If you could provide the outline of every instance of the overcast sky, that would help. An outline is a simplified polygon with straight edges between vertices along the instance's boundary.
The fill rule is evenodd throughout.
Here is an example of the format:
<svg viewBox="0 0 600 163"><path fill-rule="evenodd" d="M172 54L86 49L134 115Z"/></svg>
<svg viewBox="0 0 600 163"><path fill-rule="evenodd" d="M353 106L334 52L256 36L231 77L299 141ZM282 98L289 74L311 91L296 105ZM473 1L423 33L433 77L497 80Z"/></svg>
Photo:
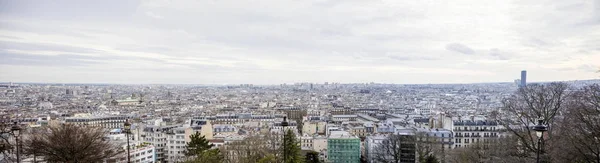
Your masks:
<svg viewBox="0 0 600 163"><path fill-rule="evenodd" d="M600 0L516 0L512 1L456 0L449 1L431 0L186 0L133 1L127 0L54 0L50 1L28 0L0 0L0 82L113 83L225 84L272 84L302 82L319 82L442 83L509 82L520 77L520 70L528 70L528 81L548 81L598 78L600 63Z"/></svg>

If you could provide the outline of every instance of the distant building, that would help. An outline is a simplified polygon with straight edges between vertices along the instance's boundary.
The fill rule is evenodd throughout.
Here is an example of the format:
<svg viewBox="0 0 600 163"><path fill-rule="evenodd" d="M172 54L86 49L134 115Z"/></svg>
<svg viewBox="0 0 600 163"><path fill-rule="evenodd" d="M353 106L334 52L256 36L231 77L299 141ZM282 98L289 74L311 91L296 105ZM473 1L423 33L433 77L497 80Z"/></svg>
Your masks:
<svg viewBox="0 0 600 163"><path fill-rule="evenodd" d="M525 87L527 83L526 81L527 77L527 72L526 70L522 70L521 72L521 76L520 83L521 81L520 87Z"/></svg>
<svg viewBox="0 0 600 163"><path fill-rule="evenodd" d="M306 121L304 122L303 123L302 133L305 134L310 135L321 134L325 134L326 124L328 123L321 121Z"/></svg>
<svg viewBox="0 0 600 163"><path fill-rule="evenodd" d="M359 163L361 155L361 142L359 138L350 134L350 133L343 131L332 131L332 132L327 141L327 157L329 162L336 163Z"/></svg>
<svg viewBox="0 0 600 163"><path fill-rule="evenodd" d="M105 116L101 117L69 117L64 120L64 123L80 125L85 125L102 127L107 129L111 129L122 128L126 119L128 119L131 117L123 116Z"/></svg>
<svg viewBox="0 0 600 163"><path fill-rule="evenodd" d="M303 116L306 116L307 114L307 110L305 109L300 108L296 107L288 107L290 108L285 108L279 109L285 112L287 117L290 121L302 120Z"/></svg>
<svg viewBox="0 0 600 163"><path fill-rule="evenodd" d="M126 98L128 99L120 100L114 100L110 102L114 105L125 106L129 106L138 105L143 102L142 101L141 99L131 98Z"/></svg>

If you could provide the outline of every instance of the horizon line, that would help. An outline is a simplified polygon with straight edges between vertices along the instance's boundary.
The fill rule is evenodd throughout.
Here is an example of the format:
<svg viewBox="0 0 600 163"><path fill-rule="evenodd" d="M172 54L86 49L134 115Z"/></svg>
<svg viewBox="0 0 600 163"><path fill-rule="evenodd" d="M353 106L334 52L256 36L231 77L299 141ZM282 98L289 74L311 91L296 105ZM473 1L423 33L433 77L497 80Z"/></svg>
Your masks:
<svg viewBox="0 0 600 163"><path fill-rule="evenodd" d="M84 82L80 83L76 82L63 82L65 83L57 82L10 82L0 81L0 84L11 84L9 83L18 84L54 84L77 85L189 85L212 86L235 86L244 85L248 84L256 86L276 86L286 84L286 85L303 84L315 84L324 85L325 82L293 82L289 83L269 84L261 84L245 83L231 84L227 83L219 84L198 84L200 83L192 84L170 83L104 83ZM397 85L451 85L474 84L493 84L514 83L511 81L499 81L497 82L481 82L449 83L395 83L373 82L327 82L329 84L339 84L343 85L360 84L370 84ZM591 79L581 79L573 80L551 81L531 81L527 83L537 83L560 82L587 81L600 80L600 79L596 78Z"/></svg>

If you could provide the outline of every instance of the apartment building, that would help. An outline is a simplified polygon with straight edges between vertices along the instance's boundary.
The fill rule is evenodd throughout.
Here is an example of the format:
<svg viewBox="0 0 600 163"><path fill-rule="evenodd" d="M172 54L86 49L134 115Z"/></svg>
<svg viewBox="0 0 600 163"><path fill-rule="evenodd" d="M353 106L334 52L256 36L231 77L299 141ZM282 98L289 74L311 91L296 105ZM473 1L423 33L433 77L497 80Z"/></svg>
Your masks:
<svg viewBox="0 0 600 163"><path fill-rule="evenodd" d="M172 129L180 126L172 125L174 126L147 126L143 127L143 129L140 135L141 139L141 141L149 143L155 147L156 155L156 160L157 162L161 162L168 161L164 158L167 158L166 155L169 151L168 152L167 142L168 142L167 138L168 136L167 132Z"/></svg>
<svg viewBox="0 0 600 163"><path fill-rule="evenodd" d="M129 140L129 150L131 163L152 163L156 162L155 154L156 151L154 146L150 143L139 141L133 140ZM124 151L127 150L126 135L121 133L121 134L108 135L105 138L115 144L122 147ZM105 160L104 162L119 163L128 163L127 157L127 153L125 152L111 158Z"/></svg>
<svg viewBox="0 0 600 163"><path fill-rule="evenodd" d="M359 163L361 155L361 142L359 138L347 132L343 131L332 131L330 136L328 137L327 144L327 161L334 163Z"/></svg>
<svg viewBox="0 0 600 163"><path fill-rule="evenodd" d="M64 123L69 124L85 125L101 127L108 129L112 129L123 128L124 126L125 121L132 117L122 116L101 116L97 117L95 116L91 116L89 117L69 117L65 118Z"/></svg>
<svg viewBox="0 0 600 163"><path fill-rule="evenodd" d="M166 162L182 162L185 158L184 151L185 153L186 145L186 137L189 137L189 135L186 135L186 128L180 127L176 127L178 128L173 128L165 133L166 135L166 149L164 154Z"/></svg>
<svg viewBox="0 0 600 163"><path fill-rule="evenodd" d="M494 139L498 138L501 131L501 127L498 123L494 121L482 120L459 120L453 122L454 146L454 148L466 147L475 143L486 142L490 139Z"/></svg>

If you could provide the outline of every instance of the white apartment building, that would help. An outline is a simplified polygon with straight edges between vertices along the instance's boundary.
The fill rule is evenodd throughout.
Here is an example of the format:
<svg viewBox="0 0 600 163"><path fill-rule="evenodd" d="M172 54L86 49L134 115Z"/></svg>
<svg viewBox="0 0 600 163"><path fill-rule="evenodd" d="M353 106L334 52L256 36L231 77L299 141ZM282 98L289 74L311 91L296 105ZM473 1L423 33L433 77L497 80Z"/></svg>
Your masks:
<svg viewBox="0 0 600 163"><path fill-rule="evenodd" d="M156 162L155 153L155 147L151 145L148 143L141 143L137 142L133 144L130 144L130 157L131 163L152 163ZM127 163L127 158L125 157L121 157L119 161L116 162L120 163ZM126 149L126 144L124 148ZM123 155L126 156L126 155L127 154Z"/></svg>
<svg viewBox="0 0 600 163"><path fill-rule="evenodd" d="M356 121L358 117L359 116L354 114L351 114L347 115L332 115L331 118L334 122L339 122L339 123L343 122L352 121Z"/></svg>
<svg viewBox="0 0 600 163"><path fill-rule="evenodd" d="M165 133L167 138L166 141L165 160L168 162L182 162L185 158L184 152L186 151L186 137L188 137L186 134L185 128L181 127L177 127L170 130Z"/></svg>
<svg viewBox="0 0 600 163"><path fill-rule="evenodd" d="M149 143L155 147L156 153L156 161L158 162L162 162L166 161L166 153L168 153L167 142L168 142L167 138L168 134L167 133L170 129L178 127L179 126L144 126L143 130L141 134L140 133L141 141Z"/></svg>
<svg viewBox="0 0 600 163"><path fill-rule="evenodd" d="M282 127L281 122L274 122L272 127L271 129L271 133L283 133L283 125ZM296 122L292 121L288 121L289 126L285 127L286 130L290 130L294 131L294 133L298 134L297 126Z"/></svg>
<svg viewBox="0 0 600 163"><path fill-rule="evenodd" d="M485 143L490 139L494 139L498 138L501 131L501 127L498 123L494 121L480 120L460 120L453 122L454 142L454 148L466 147L472 144L481 142Z"/></svg>
<svg viewBox="0 0 600 163"><path fill-rule="evenodd" d="M305 135L300 137L300 146L302 150L313 150L313 138L314 140L313 136Z"/></svg>
<svg viewBox="0 0 600 163"><path fill-rule="evenodd" d="M123 128L123 126L125 122L129 117L123 116L104 116L102 117L71 117L65 118L64 123L71 124L84 125L97 126L102 127L108 129L112 129Z"/></svg>
<svg viewBox="0 0 600 163"><path fill-rule="evenodd" d="M152 163L156 162L156 150L154 146L149 143L139 141L129 140L129 151L131 163ZM126 138L127 138L125 134L117 134L115 135L110 135L106 137L112 142L122 147L126 152L127 148L127 142ZM127 163L127 153L125 152L109 159L105 160L105 162Z"/></svg>
<svg viewBox="0 0 600 163"><path fill-rule="evenodd" d="M193 119L188 121L189 123L183 126L176 125L168 126L152 126L145 126L140 134L141 141L149 143L156 147L156 158L157 162L180 162L184 157L184 153L186 144L191 141L189 136L197 132L205 136L209 140L213 139L213 130L212 125L210 121L204 120Z"/></svg>

